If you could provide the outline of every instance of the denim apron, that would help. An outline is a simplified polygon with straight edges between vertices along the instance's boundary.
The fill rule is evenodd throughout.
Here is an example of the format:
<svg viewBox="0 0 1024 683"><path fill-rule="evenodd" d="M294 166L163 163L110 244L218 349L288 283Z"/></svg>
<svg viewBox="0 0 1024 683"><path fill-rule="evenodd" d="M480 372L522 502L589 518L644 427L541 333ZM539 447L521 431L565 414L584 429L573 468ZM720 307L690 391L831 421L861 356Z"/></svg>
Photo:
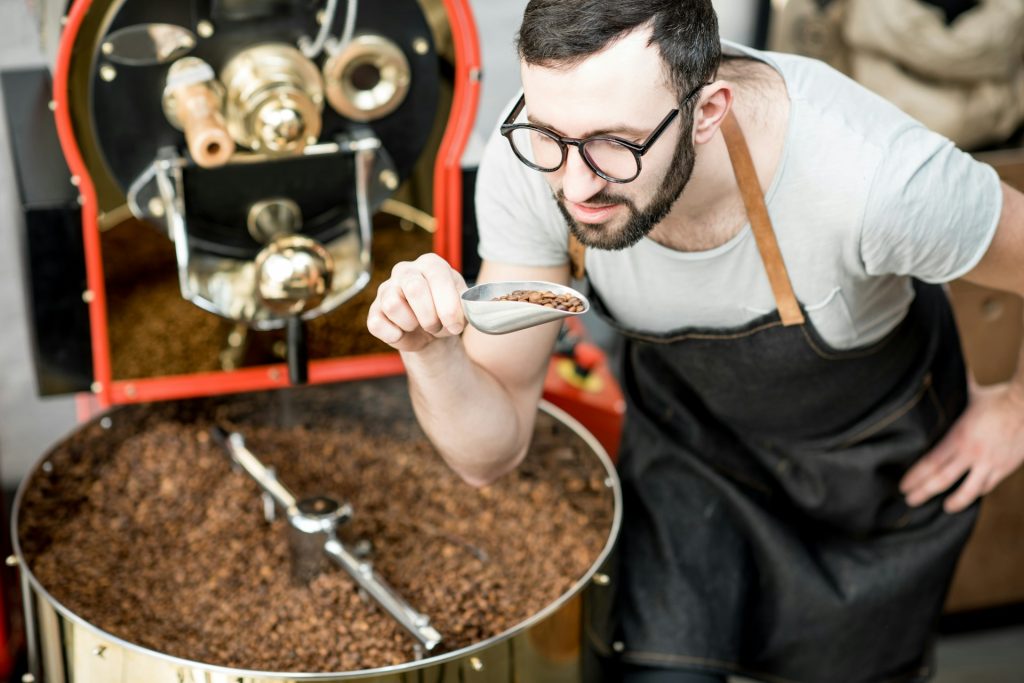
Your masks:
<svg viewBox="0 0 1024 683"><path fill-rule="evenodd" d="M776 683L855 683L926 680L930 675L930 638L959 555L976 518L977 506L950 516L941 509L943 495L918 508L909 509L897 487L902 474L944 434L966 406L966 375L950 305L941 287L915 283L916 296L902 322L882 339L865 347L838 351L820 337L793 293L742 132L732 116L723 129L754 233L779 310L732 329L681 329L665 334L647 334L624 328L610 318L598 292L591 291L593 304L624 337L620 377L628 405L618 467L624 492L624 515L612 585L589 614L588 636L606 674L617 663L734 673Z"/></svg>

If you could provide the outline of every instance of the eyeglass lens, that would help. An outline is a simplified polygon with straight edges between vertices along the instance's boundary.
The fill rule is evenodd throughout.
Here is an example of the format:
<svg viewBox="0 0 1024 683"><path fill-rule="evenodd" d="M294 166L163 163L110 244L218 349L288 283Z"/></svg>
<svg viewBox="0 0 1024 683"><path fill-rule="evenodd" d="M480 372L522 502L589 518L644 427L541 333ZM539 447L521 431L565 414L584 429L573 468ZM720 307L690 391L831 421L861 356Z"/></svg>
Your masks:
<svg viewBox="0 0 1024 683"><path fill-rule="evenodd" d="M615 141L603 139L592 139L583 143L583 152L590 164L610 178L628 180L636 176L639 170L637 160L632 151ZM540 130L525 128L512 130L510 138L517 153L527 161L543 171L555 171L562 165L563 155L561 142Z"/></svg>

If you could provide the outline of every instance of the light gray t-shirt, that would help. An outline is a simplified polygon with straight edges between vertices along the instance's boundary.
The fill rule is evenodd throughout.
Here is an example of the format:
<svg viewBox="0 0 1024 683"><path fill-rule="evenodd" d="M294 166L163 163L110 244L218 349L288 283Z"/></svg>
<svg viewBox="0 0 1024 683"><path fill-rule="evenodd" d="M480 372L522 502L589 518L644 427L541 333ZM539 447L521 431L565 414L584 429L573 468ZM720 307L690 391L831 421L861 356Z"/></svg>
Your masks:
<svg viewBox="0 0 1024 683"><path fill-rule="evenodd" d="M782 159L766 196L768 209L797 298L824 339L836 348L846 349L877 341L902 319L913 297L910 275L928 282L947 282L969 272L987 251L999 219L1003 200L997 174L896 108L821 62L794 55L756 51L723 41L725 52L744 54L768 63L783 75L792 105ZM586 249L586 272L612 314L622 325L641 331L662 333L689 327L722 328L737 327L777 308L750 228L747 224L734 238L714 249L697 252L677 252L646 238L627 250L613 251ZM567 263L568 229L543 175L523 165L496 132L488 142L478 175L476 198L481 257L489 261L529 266L552 266Z"/></svg>

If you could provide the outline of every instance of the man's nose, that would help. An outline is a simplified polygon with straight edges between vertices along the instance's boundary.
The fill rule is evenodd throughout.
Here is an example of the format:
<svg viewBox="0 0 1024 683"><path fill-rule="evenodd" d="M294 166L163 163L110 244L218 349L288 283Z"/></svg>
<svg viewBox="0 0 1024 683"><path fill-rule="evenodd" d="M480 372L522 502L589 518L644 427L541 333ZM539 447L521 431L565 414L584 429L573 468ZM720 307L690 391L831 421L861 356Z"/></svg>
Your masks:
<svg viewBox="0 0 1024 683"><path fill-rule="evenodd" d="M578 149L570 148L563 169L562 188L563 194L568 201L575 203L584 203L605 187L608 183L595 173L584 160Z"/></svg>

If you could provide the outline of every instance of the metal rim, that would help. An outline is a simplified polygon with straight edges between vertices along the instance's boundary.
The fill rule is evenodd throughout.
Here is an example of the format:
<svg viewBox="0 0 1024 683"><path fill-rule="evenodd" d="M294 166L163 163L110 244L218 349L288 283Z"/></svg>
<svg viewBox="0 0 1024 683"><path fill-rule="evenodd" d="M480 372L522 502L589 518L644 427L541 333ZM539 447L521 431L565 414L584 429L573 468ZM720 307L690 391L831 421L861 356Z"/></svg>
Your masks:
<svg viewBox="0 0 1024 683"><path fill-rule="evenodd" d="M211 673L242 677L312 681L328 681L386 675L422 669L463 659L482 652L503 641L513 638L551 616L585 588L604 564L614 548L621 527L622 505L621 487L614 465L604 448L582 424L563 410L543 399L539 403L539 410L559 420L589 447L604 469L613 498L613 520L604 547L584 575L568 590L547 606L519 624L486 640L458 650L398 665L353 671L312 673L239 669L207 664L169 655L137 645L106 632L77 615L53 597L42 585L29 567L21 548L18 530L22 499L30 483L61 441L51 447L34 465L18 487L13 504L11 523L12 547L18 562L18 569L27 579L33 590L64 617L114 645L174 665ZM115 408L106 411L79 426L72 434L82 431L103 419L112 417L119 409Z"/></svg>

